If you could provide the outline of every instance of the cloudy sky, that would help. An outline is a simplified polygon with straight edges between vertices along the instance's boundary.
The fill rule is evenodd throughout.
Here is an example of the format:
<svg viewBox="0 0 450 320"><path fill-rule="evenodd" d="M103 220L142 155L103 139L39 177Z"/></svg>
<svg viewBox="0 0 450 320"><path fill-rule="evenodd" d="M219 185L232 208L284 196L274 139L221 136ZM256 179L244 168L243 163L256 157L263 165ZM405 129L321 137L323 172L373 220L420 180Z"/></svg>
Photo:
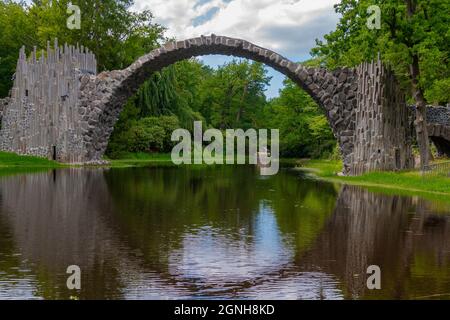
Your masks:
<svg viewBox="0 0 450 320"><path fill-rule="evenodd" d="M275 51L294 61L302 61L308 59L310 50L314 46L316 38L320 38L335 28L338 18L332 6L339 0L135 0L135 5L133 9L138 11L148 9L152 11L157 22L168 28L166 35L181 40L202 35L208 35L213 34L241 38ZM271 85L266 94L271 97L276 96L284 78L280 73L270 69L270 74L273 78ZM224 56L210 56L202 58L204 62L212 66L216 66L232 59Z"/></svg>

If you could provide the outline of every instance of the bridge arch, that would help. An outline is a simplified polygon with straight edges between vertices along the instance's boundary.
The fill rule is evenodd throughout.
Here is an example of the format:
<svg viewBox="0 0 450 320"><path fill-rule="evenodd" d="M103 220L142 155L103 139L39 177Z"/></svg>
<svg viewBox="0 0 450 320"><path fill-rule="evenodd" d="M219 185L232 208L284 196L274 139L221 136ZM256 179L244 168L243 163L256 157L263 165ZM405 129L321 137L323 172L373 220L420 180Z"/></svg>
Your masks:
<svg viewBox="0 0 450 320"><path fill-rule="evenodd" d="M427 110L428 132L430 138L435 145L438 151L441 155L450 156L450 107L435 107L429 106Z"/></svg>
<svg viewBox="0 0 450 320"><path fill-rule="evenodd" d="M159 48L143 56L127 68L119 71L103 72L96 76L90 75L83 75L81 80L79 113L82 117L82 129L86 152L85 158L90 161L100 160L106 150L109 138L122 109L126 102L152 74L179 61L202 55L219 54L245 58L262 63L273 68L288 77L308 93L319 105L323 109L333 132L339 143L346 168L350 165L353 148L353 139L355 127L355 109L357 105L357 94L358 86L356 70L345 68L330 72L323 68L309 68L293 62L271 50L256 45L244 40L221 36L212 35L199 37L182 41L170 42Z"/></svg>

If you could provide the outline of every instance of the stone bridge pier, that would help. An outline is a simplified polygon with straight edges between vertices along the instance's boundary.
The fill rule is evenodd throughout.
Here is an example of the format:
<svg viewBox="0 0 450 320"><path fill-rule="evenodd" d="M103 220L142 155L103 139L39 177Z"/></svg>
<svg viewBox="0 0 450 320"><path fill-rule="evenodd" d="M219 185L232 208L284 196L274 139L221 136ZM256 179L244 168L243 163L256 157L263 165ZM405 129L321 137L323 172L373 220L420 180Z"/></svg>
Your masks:
<svg viewBox="0 0 450 320"><path fill-rule="evenodd" d="M0 149L24 154L35 154L67 162L83 163L101 161L107 147L109 138L125 103L151 74L179 61L200 55L219 54L246 58L266 64L288 77L308 93L318 104L324 113L339 144L344 164L343 173L349 175L355 175L374 170L398 170L412 168L414 164L411 149L412 132L410 124L411 114L392 74L378 61L363 64L357 68L344 68L332 71L321 68L309 68L294 62L270 50L240 39L213 35L169 43L140 58L126 69L101 73L97 75L95 57L85 49L68 46L48 48L48 60L42 58L37 62L35 58L27 59L22 51L18 64L12 98L4 113L0 135Z"/></svg>

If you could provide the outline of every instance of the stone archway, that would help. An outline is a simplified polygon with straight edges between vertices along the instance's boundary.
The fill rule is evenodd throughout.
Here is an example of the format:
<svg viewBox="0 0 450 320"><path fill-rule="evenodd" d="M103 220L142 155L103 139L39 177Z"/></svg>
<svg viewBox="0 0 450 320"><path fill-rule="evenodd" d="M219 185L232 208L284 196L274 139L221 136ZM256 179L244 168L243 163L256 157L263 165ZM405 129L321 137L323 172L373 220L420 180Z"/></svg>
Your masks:
<svg viewBox="0 0 450 320"><path fill-rule="evenodd" d="M212 35L176 42L170 42L142 57L126 69L118 71L104 72L96 76L85 75L81 80L80 113L83 117L83 137L86 147L86 160L100 160L106 150L109 138L120 113L127 99L135 93L151 74L179 61L202 55L219 54L246 58L266 64L285 75L306 91L322 108L339 143L346 168L350 166L353 149L352 139L355 128L355 109L357 102L358 79L355 70L346 68L330 72L322 68L308 68L293 62L282 56L272 51L258 46L244 40Z"/></svg>
<svg viewBox="0 0 450 320"><path fill-rule="evenodd" d="M429 136L432 141L435 145L437 149L439 154L445 156L450 157L450 107L428 107L427 112L428 130Z"/></svg>
<svg viewBox="0 0 450 320"><path fill-rule="evenodd" d="M220 54L246 58L266 64L285 75L306 91L321 107L339 144L344 164L344 174L356 175L375 170L395 170L408 169L414 166L411 147L413 133L410 126L411 113L392 73L384 67L380 60L364 63L356 68L343 68L332 71L321 68L309 68L291 61L272 51L240 39L211 35L167 44L140 58L127 69L96 74L97 65L95 55L83 47L59 46L56 39L53 49L47 44L47 54L38 55L36 47L28 59L24 46L20 52L11 98L0 103L3 115L0 137L0 150L26 155L34 155L69 163L87 163L100 161L106 150L111 133L127 99L133 95L151 74L179 61L201 55ZM443 129L439 127L432 134L442 136Z"/></svg>

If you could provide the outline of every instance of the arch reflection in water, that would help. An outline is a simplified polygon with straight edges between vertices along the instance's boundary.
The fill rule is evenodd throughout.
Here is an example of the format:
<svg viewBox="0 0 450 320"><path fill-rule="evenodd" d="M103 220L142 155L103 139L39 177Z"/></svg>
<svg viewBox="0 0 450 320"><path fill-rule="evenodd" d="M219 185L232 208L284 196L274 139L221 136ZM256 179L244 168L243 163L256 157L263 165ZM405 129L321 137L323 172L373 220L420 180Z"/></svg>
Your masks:
<svg viewBox="0 0 450 320"><path fill-rule="evenodd" d="M449 221L450 211L448 207L417 198L381 195L356 187L341 187L306 179L297 173L285 170L275 177L260 179L258 171L251 167L158 167L144 168L99 170L73 169L7 177L0 179L0 298L67 298L77 294L81 299L110 298L185 299L190 298L315 299L368 298L413 298L430 296L443 297L450 291ZM73 264L79 265L83 271L81 292L75 293L65 289L66 267ZM382 270L382 291L370 291L365 288L367 265L378 264Z"/></svg>

